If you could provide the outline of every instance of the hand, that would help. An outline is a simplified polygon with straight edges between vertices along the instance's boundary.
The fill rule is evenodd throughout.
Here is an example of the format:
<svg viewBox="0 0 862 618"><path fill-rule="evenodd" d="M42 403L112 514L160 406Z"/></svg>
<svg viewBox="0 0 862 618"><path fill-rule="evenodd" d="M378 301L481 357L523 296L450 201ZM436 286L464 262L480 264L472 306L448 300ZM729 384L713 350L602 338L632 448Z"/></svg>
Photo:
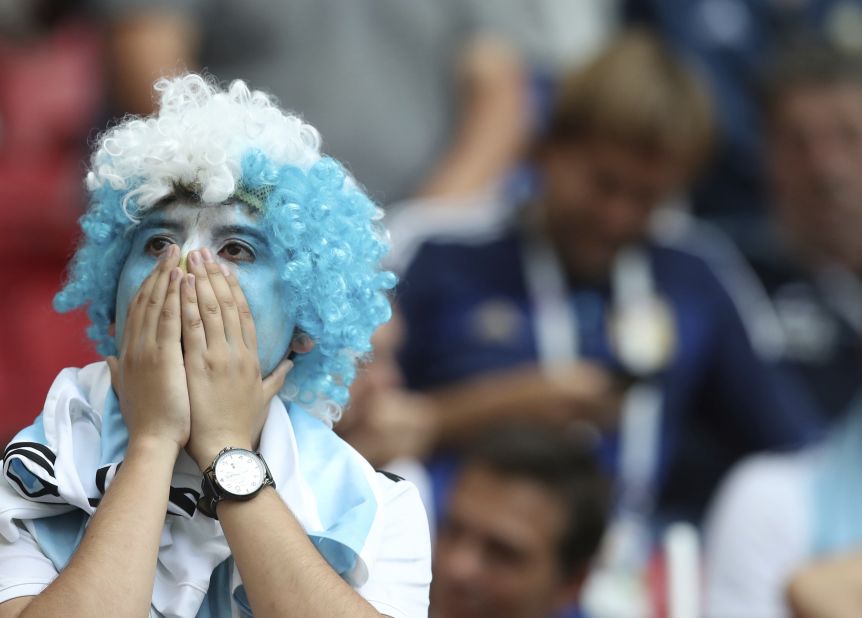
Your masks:
<svg viewBox="0 0 862 618"><path fill-rule="evenodd" d="M180 300L180 282L183 274L179 267L179 247L172 245L141 286L129 306L119 358L111 356L106 359L111 372L112 381L130 437L130 442L148 438L165 439L177 445L177 451L188 443L190 427L190 408L181 343Z"/></svg>
<svg viewBox="0 0 862 618"><path fill-rule="evenodd" d="M422 459L430 453L436 443L436 419L432 402L426 397L397 389L392 389L371 396L348 409L346 417L352 421L347 427L337 426L340 434L375 467L383 466L397 458L406 457ZM352 407L361 402L361 408Z"/></svg>
<svg viewBox="0 0 862 618"><path fill-rule="evenodd" d="M862 552L857 551L853 553L828 558L805 566L792 576L787 591L787 600L796 618L852 618L860 615L862 611Z"/></svg>
<svg viewBox="0 0 862 618"><path fill-rule="evenodd" d="M530 366L497 376L491 375L487 378L489 387L510 405L506 407L514 412L514 418L541 422L555 427L566 428L574 421L586 421L601 429L615 428L618 424L624 390L611 374L598 365L587 361L559 365L550 371L540 366Z"/></svg>
<svg viewBox="0 0 862 618"><path fill-rule="evenodd" d="M251 449L257 442L272 398L279 392L293 363L286 359L263 381L261 377L255 329L250 309L236 277L227 267L216 264L209 249L189 253L189 274L184 278L181 291L182 309L182 327L186 373L191 411L191 432L187 450L203 471L224 447L233 446Z"/></svg>
<svg viewBox="0 0 862 618"><path fill-rule="evenodd" d="M565 365L548 372L540 368L541 380L545 383L548 401L551 405L548 410L555 410L563 424L567 424L576 419L585 420L602 429L612 429L618 425L624 391L610 373L598 365L587 361L581 361L569 365Z"/></svg>

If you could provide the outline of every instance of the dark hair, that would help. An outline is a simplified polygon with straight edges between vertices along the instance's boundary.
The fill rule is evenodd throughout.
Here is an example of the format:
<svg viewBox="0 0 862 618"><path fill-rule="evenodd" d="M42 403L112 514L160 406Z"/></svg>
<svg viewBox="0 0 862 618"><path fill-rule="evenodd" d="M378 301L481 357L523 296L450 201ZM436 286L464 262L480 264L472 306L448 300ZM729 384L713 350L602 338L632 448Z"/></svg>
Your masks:
<svg viewBox="0 0 862 618"><path fill-rule="evenodd" d="M780 107L782 102L789 94L798 89L812 87L824 87L847 84L862 87L862 56L842 50L819 38L804 37L795 39L781 47L771 58L763 72L760 82L760 96L763 108L767 116L772 116Z"/></svg>
<svg viewBox="0 0 862 618"><path fill-rule="evenodd" d="M567 577L586 569L597 549L603 534L608 513L609 486L590 453L581 442L563 433L542 427L518 425L497 429L482 436L467 452L464 470L474 466L484 468L500 476L527 480L542 486L558 498L566 513L566 524L559 542L559 559L563 574Z"/></svg>

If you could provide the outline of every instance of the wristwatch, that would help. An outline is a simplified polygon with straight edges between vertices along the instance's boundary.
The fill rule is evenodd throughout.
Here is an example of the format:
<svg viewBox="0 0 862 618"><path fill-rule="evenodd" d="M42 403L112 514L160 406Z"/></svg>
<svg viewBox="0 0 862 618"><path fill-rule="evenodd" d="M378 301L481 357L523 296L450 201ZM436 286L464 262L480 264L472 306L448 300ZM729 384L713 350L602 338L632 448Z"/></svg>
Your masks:
<svg viewBox="0 0 862 618"><path fill-rule="evenodd" d="M197 502L198 511L211 518L217 519L216 506L222 500L246 501L254 497L266 486L276 486L267 465L259 453L236 447L227 447L221 451L204 471L201 487L201 495Z"/></svg>

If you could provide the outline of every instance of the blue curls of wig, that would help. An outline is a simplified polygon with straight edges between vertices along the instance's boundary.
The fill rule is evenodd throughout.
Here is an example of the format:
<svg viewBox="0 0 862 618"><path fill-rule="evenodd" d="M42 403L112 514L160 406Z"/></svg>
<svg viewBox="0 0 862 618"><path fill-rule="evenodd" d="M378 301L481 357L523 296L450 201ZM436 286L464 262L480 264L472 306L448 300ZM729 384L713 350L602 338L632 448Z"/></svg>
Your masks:
<svg viewBox="0 0 862 618"><path fill-rule="evenodd" d="M180 187L192 187L201 198L201 207L231 199L237 191L266 196L260 220L275 254L281 257L284 304L297 326L316 342L313 351L298 357L282 391L283 398L298 402L328 424L338 420L355 374L356 360L371 351L370 338L378 326L392 317L388 294L395 284L395 276L379 265L389 246L381 221L382 213L338 161L320 155L318 132L293 115L281 111L265 93L250 90L238 79L225 91L196 74L156 82L162 101L158 115L125 120L101 136L86 180L91 196L90 207L80 221L83 237L70 266L68 280L53 302L59 312L86 306L91 323L87 331L102 355L117 354L109 329L113 322L119 277L130 250L134 230L146 212Z"/></svg>

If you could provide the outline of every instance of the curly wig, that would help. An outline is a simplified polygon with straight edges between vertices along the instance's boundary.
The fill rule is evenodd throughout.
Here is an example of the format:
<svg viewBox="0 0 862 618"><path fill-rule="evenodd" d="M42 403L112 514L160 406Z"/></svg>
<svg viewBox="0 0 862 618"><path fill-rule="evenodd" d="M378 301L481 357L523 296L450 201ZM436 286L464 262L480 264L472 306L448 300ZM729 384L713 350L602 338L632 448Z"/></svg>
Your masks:
<svg viewBox="0 0 862 618"><path fill-rule="evenodd" d="M321 154L319 132L296 116L282 111L268 94L251 90L238 79L225 90L197 74L159 80L154 87L160 95L159 112L146 118L128 117L99 137L86 181L92 200L80 223L84 235L70 266L68 281L53 302L59 312L86 305L91 324L87 332L103 356L118 352L108 329L113 322L118 279L129 252L132 235L142 216L179 189L194 191L203 207L236 198L260 209L261 222L275 251L283 260L284 300L299 329L307 333L317 344L310 353L298 357L281 396L300 403L326 422L335 422L347 400L357 358L371 351L370 334L392 315L387 293L395 284L394 274L381 270L380 261L388 249L387 236L380 222L382 213L338 162Z"/></svg>

